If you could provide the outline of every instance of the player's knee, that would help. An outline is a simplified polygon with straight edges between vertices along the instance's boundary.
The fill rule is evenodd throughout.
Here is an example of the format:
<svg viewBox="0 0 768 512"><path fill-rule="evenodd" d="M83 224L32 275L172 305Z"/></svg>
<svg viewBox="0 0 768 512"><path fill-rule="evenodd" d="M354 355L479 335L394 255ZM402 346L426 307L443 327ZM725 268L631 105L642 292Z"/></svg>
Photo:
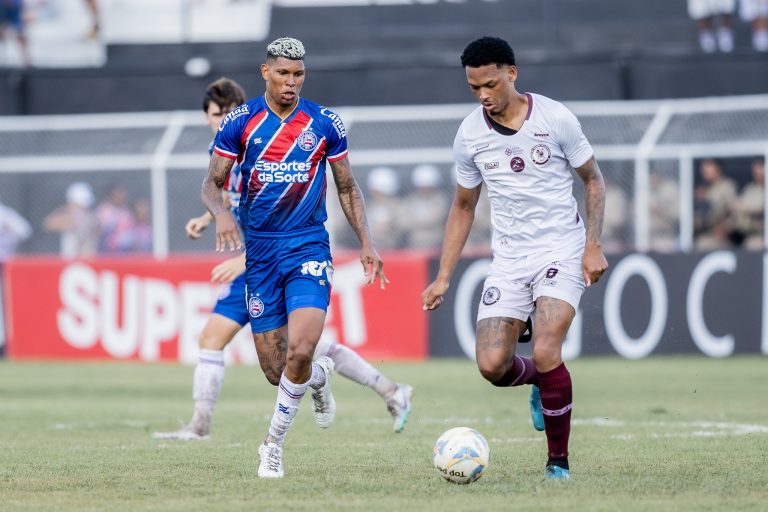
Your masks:
<svg viewBox="0 0 768 512"><path fill-rule="evenodd" d="M561 343L556 340L548 340L549 342L538 343L538 340L534 342L533 357L534 363L538 371L548 371L559 365L561 361Z"/></svg>
<svg viewBox="0 0 768 512"><path fill-rule="evenodd" d="M495 385L495 383L503 377L505 373L504 368L497 362L493 360L485 358L478 358L477 362L480 373L486 380Z"/></svg>
<svg viewBox="0 0 768 512"><path fill-rule="evenodd" d="M311 365L314 352L312 344L300 344L300 345L289 350L286 358L288 364L295 368L298 367L303 367Z"/></svg>

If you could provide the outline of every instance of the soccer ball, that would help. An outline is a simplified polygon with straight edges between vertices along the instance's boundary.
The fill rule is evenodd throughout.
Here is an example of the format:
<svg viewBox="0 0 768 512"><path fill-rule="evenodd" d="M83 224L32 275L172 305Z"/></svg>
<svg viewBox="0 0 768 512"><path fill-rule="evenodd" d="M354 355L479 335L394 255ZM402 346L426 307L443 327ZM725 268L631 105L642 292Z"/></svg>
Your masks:
<svg viewBox="0 0 768 512"><path fill-rule="evenodd" d="M444 432L436 442L433 451L433 466L444 479L459 484L469 484L479 479L488 467L490 454L488 443L480 433L473 429L465 427L457 427Z"/></svg>

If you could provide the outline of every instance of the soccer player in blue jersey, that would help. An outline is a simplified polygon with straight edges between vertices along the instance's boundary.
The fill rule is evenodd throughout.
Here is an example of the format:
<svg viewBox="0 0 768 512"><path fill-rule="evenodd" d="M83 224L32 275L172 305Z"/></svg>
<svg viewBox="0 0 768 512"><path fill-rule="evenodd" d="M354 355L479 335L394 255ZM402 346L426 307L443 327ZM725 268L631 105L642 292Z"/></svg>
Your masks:
<svg viewBox="0 0 768 512"><path fill-rule="evenodd" d="M247 102L225 116L214 142L214 150L200 197L216 221L216 250L240 250L243 245L238 227L221 195L229 173L236 161L240 163L243 183L239 214L245 242L246 262L247 305L255 344L267 378L279 388L268 435L260 448L259 477L279 478L283 476L283 443L307 388L312 388L314 420L322 427L329 426L335 414L335 403L329 386L334 364L327 356L312 362L313 354L322 332L329 300L333 269L328 234L325 228L326 161L330 163L342 209L362 245L360 257L369 284L379 280L382 289L388 281L383 271L383 263L372 242L367 222L363 197L350 169L345 128L341 119L332 111L299 96L305 78L304 47L299 40L281 37L268 45L266 62L260 66L266 85L266 93ZM285 353L285 366L279 377L271 371L280 366L269 363L282 359Z"/></svg>
<svg viewBox="0 0 768 512"><path fill-rule="evenodd" d="M218 299L199 339L199 359L194 373L193 388L194 411L191 421L175 431L154 433L152 437L160 439L200 440L209 437L211 419L224 379L224 349L244 325L250 321L245 298L245 254L225 260L212 270L212 280L228 284ZM327 356L333 360L337 371L342 375L377 392L385 401L394 421L394 432L401 432L410 414L412 386L395 383L388 379L351 349L324 338L317 346L314 357ZM224 116L245 102L245 92L235 81L227 78L220 78L208 86L203 102L203 107L206 123L215 136ZM234 219L239 218L238 208L240 202L242 179L239 165L233 165L225 185L224 202L229 203ZM214 218L206 211L203 215L190 219L186 225L186 234L193 239L198 239ZM280 357L265 361L264 372L273 375L270 380L278 381L284 364L285 354ZM213 153L213 141L208 152Z"/></svg>

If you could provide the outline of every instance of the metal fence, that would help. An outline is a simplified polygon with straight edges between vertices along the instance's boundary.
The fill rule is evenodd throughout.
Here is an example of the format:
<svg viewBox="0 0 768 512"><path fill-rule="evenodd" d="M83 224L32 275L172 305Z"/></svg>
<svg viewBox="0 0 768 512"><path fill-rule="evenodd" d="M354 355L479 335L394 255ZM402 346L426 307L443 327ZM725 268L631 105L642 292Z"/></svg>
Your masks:
<svg viewBox="0 0 768 512"><path fill-rule="evenodd" d="M207 167L210 135L199 112L169 112L0 118L0 202L18 211L32 225L33 235L18 246L19 252L56 254L59 250L59 234L44 230L44 217L64 202L66 188L77 180L91 185L98 203L116 183L126 188L132 202L148 199L151 205L152 251L160 259L171 253L212 250L214 241L210 232L200 241L191 241L183 235L186 220L205 211L199 199L200 186ZM768 155L768 95L680 100L617 102L571 102L566 104L579 118L609 185L604 242L608 251L694 251L694 189L700 180L696 171L699 159L716 157L724 160L726 173L741 186L749 182L749 160ZM410 107L336 108L348 127L353 169L365 194L373 222L399 209L387 222L405 232L416 223L415 210L426 202L415 192L414 167L432 163L439 171L437 206L446 209L453 195L454 183L451 145L461 119L475 107L471 104ZM331 188L329 192L329 228L336 246L355 247L354 236L346 226ZM387 200L379 195L372 171L384 165L396 176L392 197ZM472 240L477 246L488 246L487 202L480 203L477 224ZM392 249L416 248L412 238L404 236L390 242ZM660 221L656 210L659 204L667 207L668 217ZM432 229L441 234L445 216L439 216ZM580 201L584 193L576 176L574 193Z"/></svg>

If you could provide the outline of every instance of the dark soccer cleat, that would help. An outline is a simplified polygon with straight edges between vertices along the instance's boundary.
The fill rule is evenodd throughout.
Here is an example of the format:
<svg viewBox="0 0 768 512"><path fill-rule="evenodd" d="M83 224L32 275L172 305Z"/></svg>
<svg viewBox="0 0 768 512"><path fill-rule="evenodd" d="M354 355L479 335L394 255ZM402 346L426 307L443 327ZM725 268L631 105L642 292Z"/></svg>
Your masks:
<svg viewBox="0 0 768 512"><path fill-rule="evenodd" d="M532 339L532 333L533 327L531 317L529 316L525 323L526 323L526 329L521 334L518 339L518 343L529 343Z"/></svg>

